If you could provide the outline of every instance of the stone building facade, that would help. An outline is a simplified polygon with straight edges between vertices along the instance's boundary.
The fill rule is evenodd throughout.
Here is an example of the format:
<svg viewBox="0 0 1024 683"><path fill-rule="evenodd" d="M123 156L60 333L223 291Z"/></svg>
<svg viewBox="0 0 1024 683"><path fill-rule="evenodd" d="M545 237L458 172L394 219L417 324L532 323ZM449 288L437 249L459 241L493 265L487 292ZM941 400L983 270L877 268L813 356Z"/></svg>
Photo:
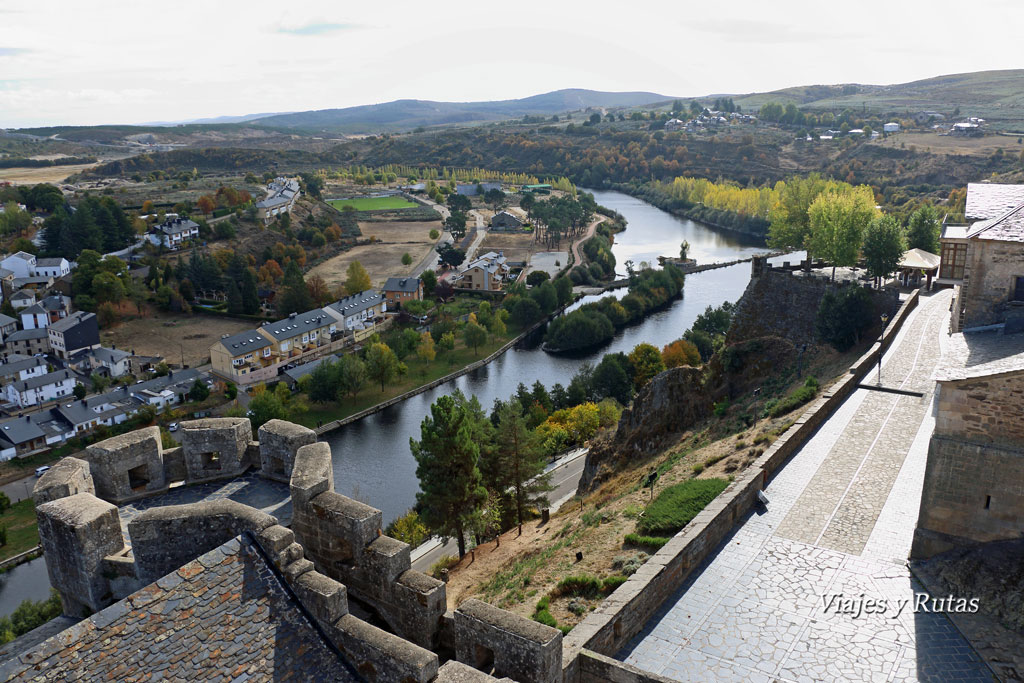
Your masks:
<svg viewBox="0 0 1024 683"><path fill-rule="evenodd" d="M912 558L923 559L959 546L1018 538L1024 529L1024 364L1024 334L1006 335L1000 329L984 332L951 335L942 366L936 375L938 401L935 427L930 441L920 511L912 549Z"/></svg>

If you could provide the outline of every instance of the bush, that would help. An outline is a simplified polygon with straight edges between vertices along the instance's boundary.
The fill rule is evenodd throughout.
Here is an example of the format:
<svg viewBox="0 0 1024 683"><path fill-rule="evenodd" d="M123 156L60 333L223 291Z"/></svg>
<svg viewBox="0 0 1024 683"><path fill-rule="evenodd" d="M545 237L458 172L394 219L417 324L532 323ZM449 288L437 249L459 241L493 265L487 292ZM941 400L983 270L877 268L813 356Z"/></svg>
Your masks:
<svg viewBox="0 0 1024 683"><path fill-rule="evenodd" d="M729 406L729 400L723 400L713 404L713 411L716 416L721 418L725 416L728 410Z"/></svg>
<svg viewBox="0 0 1024 683"><path fill-rule="evenodd" d="M551 278L547 272L535 270L528 274L526 280L526 284L532 287L538 286Z"/></svg>
<svg viewBox="0 0 1024 683"><path fill-rule="evenodd" d="M805 382L803 386L792 392L780 400L775 402L769 402L765 408L765 414L770 417L778 417L788 413L812 401L816 397L819 390L819 385L815 377L809 377Z"/></svg>
<svg viewBox="0 0 1024 683"><path fill-rule="evenodd" d="M450 569L459 563L459 558L452 555L444 555L430 567L429 574L437 579L441 579L443 570Z"/></svg>
<svg viewBox="0 0 1024 683"><path fill-rule="evenodd" d="M404 515L392 521L383 531L386 535L408 544L414 548L418 546L428 539L430 535L427 528L420 519L416 510L411 509Z"/></svg>
<svg viewBox="0 0 1024 683"><path fill-rule="evenodd" d="M816 331L820 339L832 345L836 350L845 351L860 341L860 334L870 327L874 319L874 309L870 293L862 287L847 286L837 291L828 291L822 298L816 317Z"/></svg>
<svg viewBox="0 0 1024 683"><path fill-rule="evenodd" d="M641 534L653 536L671 536L684 527L712 500L726 487L728 482L718 478L690 480L664 489L646 509L644 517L639 520L636 528Z"/></svg>
<svg viewBox="0 0 1024 683"><path fill-rule="evenodd" d="M625 536L625 543L636 546L648 548L654 550L661 549L672 537L646 536L635 533L630 533Z"/></svg>
<svg viewBox="0 0 1024 683"><path fill-rule="evenodd" d="M550 600L549 596L545 596L540 599L536 605L535 611L532 617L533 620L553 628L558 628L557 620L551 615L549 610Z"/></svg>

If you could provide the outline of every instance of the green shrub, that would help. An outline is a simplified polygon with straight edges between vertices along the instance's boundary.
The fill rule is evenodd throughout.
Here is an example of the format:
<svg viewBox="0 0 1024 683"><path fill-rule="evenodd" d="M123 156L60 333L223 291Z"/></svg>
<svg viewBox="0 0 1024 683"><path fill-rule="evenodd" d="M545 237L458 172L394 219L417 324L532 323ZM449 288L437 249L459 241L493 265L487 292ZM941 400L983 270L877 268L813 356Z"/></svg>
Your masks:
<svg viewBox="0 0 1024 683"><path fill-rule="evenodd" d="M840 351L845 351L860 341L860 335L872 325L875 319L871 295L864 288L851 286L826 292L820 303L816 319L816 330L819 338Z"/></svg>
<svg viewBox="0 0 1024 683"><path fill-rule="evenodd" d="M665 489L658 496L646 509L644 517L638 521L637 529L641 534L655 536L672 536L687 524L712 500L728 485L724 479L712 478L689 480Z"/></svg>
<svg viewBox="0 0 1024 683"><path fill-rule="evenodd" d="M609 594L628 580L628 577L621 575L616 575L605 578L602 585L602 590L607 594Z"/></svg>
<svg viewBox="0 0 1024 683"><path fill-rule="evenodd" d="M654 550L661 549L670 539L670 537L645 536L637 533L630 533L625 536L625 543L636 546L648 548Z"/></svg>
<svg viewBox="0 0 1024 683"><path fill-rule="evenodd" d="M771 406L766 405L765 411L767 416L772 417L778 417L794 410L808 403L816 398L819 390L819 385L815 377L809 377L805 381L804 385L789 394Z"/></svg>
<svg viewBox="0 0 1024 683"><path fill-rule="evenodd" d="M435 578L440 579L442 575L442 570L449 569L455 566L459 561L458 557L451 555L446 555L442 557L430 567L429 574Z"/></svg>
<svg viewBox="0 0 1024 683"><path fill-rule="evenodd" d="M420 519L416 509L410 509L406 514L392 521L384 530L384 534L408 544L414 548L420 545L430 537L429 531Z"/></svg>
<svg viewBox="0 0 1024 683"><path fill-rule="evenodd" d="M586 574L567 576L561 580L552 591L553 597L558 597L566 595L587 596L598 595L601 591L602 583L600 579L592 575Z"/></svg>
<svg viewBox="0 0 1024 683"><path fill-rule="evenodd" d="M698 475L702 473L704 469L704 465L700 463L693 465L692 470L694 474L694 475Z"/></svg>
<svg viewBox="0 0 1024 683"><path fill-rule="evenodd" d="M724 400L713 404L713 411L716 416L721 418L725 416L728 410L729 406L728 400Z"/></svg>

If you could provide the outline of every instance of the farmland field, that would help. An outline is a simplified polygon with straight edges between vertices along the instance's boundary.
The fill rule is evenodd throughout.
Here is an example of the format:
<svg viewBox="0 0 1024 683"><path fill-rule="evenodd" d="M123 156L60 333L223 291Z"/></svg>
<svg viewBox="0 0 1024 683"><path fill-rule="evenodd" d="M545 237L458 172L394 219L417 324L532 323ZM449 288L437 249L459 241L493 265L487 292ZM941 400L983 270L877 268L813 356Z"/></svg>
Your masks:
<svg viewBox="0 0 1024 683"><path fill-rule="evenodd" d="M412 208L418 206L418 204L410 201L398 196L389 196L385 197L373 197L327 200L333 207L340 210L346 206L351 206L358 211L389 210Z"/></svg>
<svg viewBox="0 0 1024 683"><path fill-rule="evenodd" d="M430 229L443 230L440 221L424 222L388 221L384 222L360 222L359 226L363 236L374 239L373 244L361 244L315 266L306 274L322 276L332 291L345 280L348 265L356 259L364 266L375 286L382 284L387 277L408 275L433 247L434 241L429 238ZM412 264L408 266L401 264L401 256L408 252L412 258Z"/></svg>

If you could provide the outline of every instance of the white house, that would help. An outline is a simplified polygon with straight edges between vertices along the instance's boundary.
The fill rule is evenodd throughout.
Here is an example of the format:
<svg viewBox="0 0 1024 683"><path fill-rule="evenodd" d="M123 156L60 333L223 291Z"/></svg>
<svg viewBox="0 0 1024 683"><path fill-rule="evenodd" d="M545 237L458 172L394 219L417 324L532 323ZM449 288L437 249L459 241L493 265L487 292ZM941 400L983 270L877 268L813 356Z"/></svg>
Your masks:
<svg viewBox="0 0 1024 683"><path fill-rule="evenodd" d="M40 258L36 260L33 276L47 276L57 278L71 273L71 263L66 259L61 256L56 258Z"/></svg>
<svg viewBox="0 0 1024 683"><path fill-rule="evenodd" d="M71 298L61 295L51 295L30 306L21 309L19 314L21 319L22 329L26 330L33 329L45 329L51 324L69 315L71 310Z"/></svg>
<svg viewBox="0 0 1024 683"><path fill-rule="evenodd" d="M118 349L100 347L92 350L91 354L97 366L105 368L108 370L111 377L120 377L130 372L130 360L132 356L130 352Z"/></svg>
<svg viewBox="0 0 1024 683"><path fill-rule="evenodd" d="M47 373L47 362L42 358L33 356L29 357L14 354L0 362L0 385L44 375Z"/></svg>
<svg viewBox="0 0 1024 683"><path fill-rule="evenodd" d="M6 257L0 261L0 267L12 271L16 277L31 277L35 275L35 270L37 262L35 256L23 251L19 251Z"/></svg>
<svg viewBox="0 0 1024 683"><path fill-rule="evenodd" d="M12 307L16 310L26 308L33 305L36 301L35 292L31 290L20 290L11 295L10 300Z"/></svg>
<svg viewBox="0 0 1024 683"><path fill-rule="evenodd" d="M894 133L899 132L900 128L900 124L896 122L891 122L883 124L883 132L888 133Z"/></svg>
<svg viewBox="0 0 1024 683"><path fill-rule="evenodd" d="M36 405L59 398L72 395L76 380L76 376L69 370L58 371L13 382L6 387L7 401L22 408Z"/></svg>
<svg viewBox="0 0 1024 683"><path fill-rule="evenodd" d="M287 179L283 177L278 177L267 186L267 197L255 203L258 215L265 225L269 224L278 216L291 211L300 194L300 187L298 181L294 179Z"/></svg>
<svg viewBox="0 0 1024 683"><path fill-rule="evenodd" d="M367 290L344 298L325 307L324 310L330 314L348 330L361 329L366 321L371 321L379 315L383 315L387 311L385 298L381 292L374 290Z"/></svg>
<svg viewBox="0 0 1024 683"><path fill-rule="evenodd" d="M158 247L162 245L171 249L176 249L189 240L199 238L199 225L193 221L183 218L174 218L152 227L148 236L149 241Z"/></svg>

